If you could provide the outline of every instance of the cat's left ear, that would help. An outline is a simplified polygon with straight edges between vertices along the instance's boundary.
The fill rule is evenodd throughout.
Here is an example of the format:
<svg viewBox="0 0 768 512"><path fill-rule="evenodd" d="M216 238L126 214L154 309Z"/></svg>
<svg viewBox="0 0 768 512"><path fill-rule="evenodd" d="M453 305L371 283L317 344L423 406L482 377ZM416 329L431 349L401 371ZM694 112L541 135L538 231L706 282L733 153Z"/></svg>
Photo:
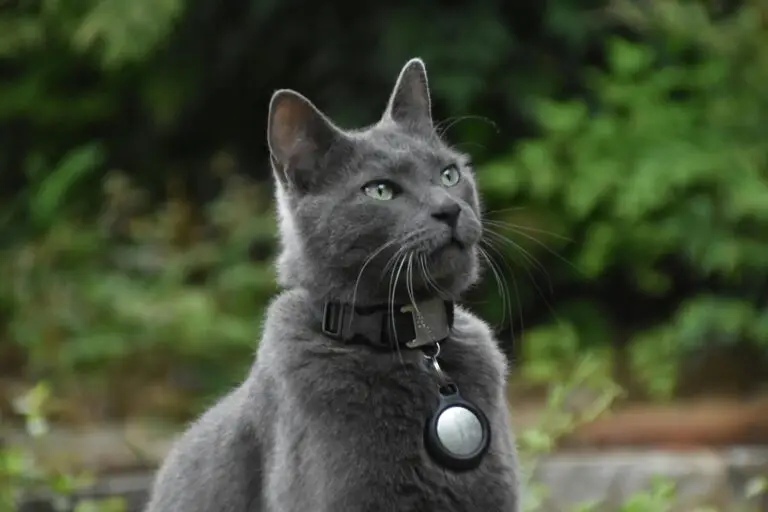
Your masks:
<svg viewBox="0 0 768 512"><path fill-rule="evenodd" d="M386 109L384 117L392 120L409 130L424 134L430 134L433 130L433 124L431 114L431 103L426 71L424 62L419 58L415 58L408 61L400 72Z"/></svg>

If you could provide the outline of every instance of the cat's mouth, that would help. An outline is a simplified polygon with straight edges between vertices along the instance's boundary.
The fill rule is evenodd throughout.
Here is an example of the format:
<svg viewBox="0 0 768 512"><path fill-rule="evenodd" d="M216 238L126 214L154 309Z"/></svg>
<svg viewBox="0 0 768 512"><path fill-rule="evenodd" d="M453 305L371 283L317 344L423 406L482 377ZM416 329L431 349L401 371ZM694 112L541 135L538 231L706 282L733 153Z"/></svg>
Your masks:
<svg viewBox="0 0 768 512"><path fill-rule="evenodd" d="M446 243L441 244L433 249L430 255L433 257L438 256L447 251L454 250L464 251L466 249L466 245L457 238L452 236Z"/></svg>
<svg viewBox="0 0 768 512"><path fill-rule="evenodd" d="M459 239L454 236L453 235L447 245L448 247L452 247L457 248L460 250L465 250L466 248L465 244L459 240Z"/></svg>

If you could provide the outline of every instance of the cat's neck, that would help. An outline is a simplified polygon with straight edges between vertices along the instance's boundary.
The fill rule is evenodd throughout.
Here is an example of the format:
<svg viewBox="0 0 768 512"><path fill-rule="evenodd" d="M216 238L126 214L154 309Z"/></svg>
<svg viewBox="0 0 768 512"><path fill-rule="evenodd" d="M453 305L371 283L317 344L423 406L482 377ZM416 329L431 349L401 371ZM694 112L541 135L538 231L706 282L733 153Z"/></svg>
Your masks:
<svg viewBox="0 0 768 512"><path fill-rule="evenodd" d="M453 324L454 302L426 294L416 295L410 294L401 302L387 302L373 300L364 304L347 301L331 300L315 295L304 289L293 289L300 292L303 297L303 307L309 312L308 321L312 324L311 328L321 333L326 337L348 345L363 345L373 349L388 351L433 347L447 338Z"/></svg>
<svg viewBox="0 0 768 512"><path fill-rule="evenodd" d="M459 296L446 293L438 293L434 290L425 288L419 289L403 290L397 289L393 291L382 289L376 286L370 287L365 286L351 287L338 287L317 289L301 286L308 298L314 303L333 303L346 304L358 308L371 308L406 305L437 299L448 301L457 301Z"/></svg>
<svg viewBox="0 0 768 512"><path fill-rule="evenodd" d="M439 275L433 274L427 277L421 273L403 271L401 267L396 271L387 273L353 264L347 265L343 263L319 266L317 261L306 253L298 241L294 239L292 243L283 242L284 248L277 261L277 282L282 289L302 289L317 302L331 301L364 306L373 306L383 304L408 304L415 301L433 298L459 302L461 294L473 284L477 277L476 272L461 270L459 275Z"/></svg>

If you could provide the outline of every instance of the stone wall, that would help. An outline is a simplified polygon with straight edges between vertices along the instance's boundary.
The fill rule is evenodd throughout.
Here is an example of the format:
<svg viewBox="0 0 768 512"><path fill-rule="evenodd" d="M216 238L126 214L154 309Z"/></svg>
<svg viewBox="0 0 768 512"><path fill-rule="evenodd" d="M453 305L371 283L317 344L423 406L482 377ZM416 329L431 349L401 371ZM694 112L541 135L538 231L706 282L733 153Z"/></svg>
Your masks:
<svg viewBox="0 0 768 512"><path fill-rule="evenodd" d="M735 447L716 451L700 450L684 452L664 451L589 451L577 453L561 453L550 457L537 468L536 479L546 484L551 493L542 512L566 512L579 503L594 502L603 504L601 510L614 512L633 493L649 488L655 476L673 479L677 485L678 502L674 511L693 512L697 507L710 506L721 512L768 512L768 494L747 500L747 486L755 477L768 476L768 447Z"/></svg>
<svg viewBox="0 0 768 512"><path fill-rule="evenodd" d="M743 446L709 450L705 449L674 450L618 449L600 450L588 449L560 452L540 461L535 471L535 481L543 483L549 490L549 496L540 512L567 512L583 502L600 502L605 512L614 512L627 497L648 487L654 477L671 478L678 485L678 502L674 512L693 512L697 506L714 505L720 512L768 512L768 496L757 497L750 502L745 498L747 483L755 477L768 476L768 446ZM103 477L87 492L89 496L123 495L129 500L129 512L140 511L152 478L152 470L142 469L156 466L169 448L172 436L160 429L135 428L129 426L73 432L54 431L48 439L35 447L41 457L57 463L68 460L79 467L111 476ZM54 512L41 496L25 504L21 512Z"/></svg>

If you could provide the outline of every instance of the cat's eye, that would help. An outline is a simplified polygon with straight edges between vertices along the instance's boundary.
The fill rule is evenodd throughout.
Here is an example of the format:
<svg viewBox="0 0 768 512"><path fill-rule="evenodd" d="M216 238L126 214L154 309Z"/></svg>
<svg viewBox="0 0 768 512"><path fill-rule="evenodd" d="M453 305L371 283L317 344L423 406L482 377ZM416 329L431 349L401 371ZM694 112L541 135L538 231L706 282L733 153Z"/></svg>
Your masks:
<svg viewBox="0 0 768 512"><path fill-rule="evenodd" d="M363 188L363 192L370 197L378 200L385 201L393 199L396 191L394 185L385 181L377 181L366 184Z"/></svg>
<svg viewBox="0 0 768 512"><path fill-rule="evenodd" d="M461 176L459 169L456 165L451 165L441 170L441 178L442 184L446 187L452 187L456 185L460 180Z"/></svg>

